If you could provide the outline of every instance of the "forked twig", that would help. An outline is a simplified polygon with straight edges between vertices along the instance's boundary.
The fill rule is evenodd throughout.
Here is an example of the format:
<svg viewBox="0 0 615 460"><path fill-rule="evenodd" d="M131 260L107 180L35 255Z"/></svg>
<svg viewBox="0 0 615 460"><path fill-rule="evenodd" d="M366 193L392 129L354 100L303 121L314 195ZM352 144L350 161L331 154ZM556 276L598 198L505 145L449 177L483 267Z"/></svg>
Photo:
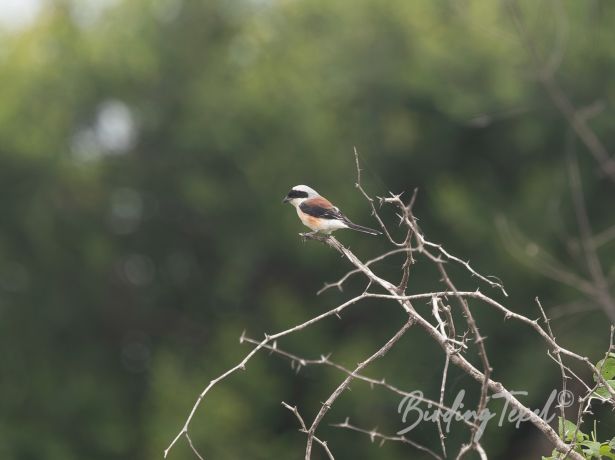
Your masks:
<svg viewBox="0 0 615 460"><path fill-rule="evenodd" d="M310 460L314 440L322 446L331 460L333 455L327 443L316 436L318 427L331 407L354 379L383 387L400 395L412 395L382 380L367 377L361 372L374 361L385 355L414 324L440 346L445 356L445 363L439 394L439 401L423 400L445 411L444 397L449 363L455 365L482 386L475 414L480 414L486 409L488 393L496 393L538 429L558 452L574 460L583 460L545 421L517 399L502 383L492 380L490 363L484 344L484 339L474 315L475 306L481 305L500 311L506 319L513 319L529 326L544 340L547 349L545 353L554 359L560 368L564 389L569 374L580 380L564 359L580 362L592 372L596 379L590 395L599 387L606 389L611 397L602 399L615 403L615 392L605 380L600 371L590 360L559 345L552 331L544 310L539 306L545 325L545 329L536 321L520 314L478 290L460 290L453 282L447 270L447 262L458 264L479 281L507 295L501 281L479 274L467 262L448 252L441 245L428 241L421 231L412 212L413 199L405 204L397 194L380 200L396 208L405 234L403 242L397 243L378 215L374 202L361 186L358 156L355 149L357 168L357 187L370 204L375 218L380 224L393 249L364 263L351 251L332 236L311 233L301 235L306 239L322 242L340 253L350 262L352 269L337 282L324 286L342 289L344 282L353 274L362 274L369 283L363 292L338 306L299 324L271 335L266 334L260 342L242 335L240 341L255 344L254 348L236 365L210 382L198 397L181 430L165 451L165 457L181 436L185 436L196 455L201 459L189 436L190 423L202 400L215 385L237 371L245 369L247 363L259 351L265 349L291 360L298 367L313 364L333 367L345 373L345 378L328 397L309 426L295 407L282 403L295 415L303 432L307 433L305 459ZM374 353L351 370L333 362L326 356L313 360L308 360L282 350L277 346L277 340L339 313L364 299L378 299L397 303L405 312L407 320L394 335ZM410 264L417 261L414 255L418 255L438 268L444 288L440 291L405 294L409 283ZM405 254L401 280L397 285L374 273L371 266L377 262L398 253ZM387 436L374 430L363 430L346 422L337 426L368 434L373 439L397 441L412 445L437 458L442 458L431 450L404 437ZM474 450L482 459L487 457L477 435L478 425L470 421L468 425L471 433L470 440L460 448L457 459ZM455 298L473 342L467 340L465 332L461 337L457 336L451 307L443 302L450 297ZM424 313L416 309L412 302L422 299L432 305ZM471 351L478 355L481 365L480 371L465 356ZM446 455L444 435L441 426L439 432L442 451ZM372 288L384 289L385 293L372 292ZM432 314L435 325L427 319Z"/></svg>

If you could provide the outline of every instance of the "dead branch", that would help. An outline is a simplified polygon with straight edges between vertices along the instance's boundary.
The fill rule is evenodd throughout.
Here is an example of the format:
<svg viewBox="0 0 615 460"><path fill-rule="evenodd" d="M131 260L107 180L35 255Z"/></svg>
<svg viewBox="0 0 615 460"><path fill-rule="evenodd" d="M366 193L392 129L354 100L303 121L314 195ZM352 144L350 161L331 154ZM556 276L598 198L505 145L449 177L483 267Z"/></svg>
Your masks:
<svg viewBox="0 0 615 460"><path fill-rule="evenodd" d="M365 434L367 434L372 442L379 438L381 446L387 441L399 442L411 445L413 447L430 455L436 459L441 460L443 458L430 449L403 436L391 436L385 435L377 431L377 429L369 430L363 429L350 424L348 417L344 422L330 425L334 427L342 428Z"/></svg>
<svg viewBox="0 0 615 460"><path fill-rule="evenodd" d="M238 364L211 381L199 395L182 428L165 451L165 457L180 438L185 436L196 455L202 458L193 445L189 435L190 423L201 402L215 385L240 370L245 370L247 363L258 351L267 350L291 360L297 371L305 365L326 365L342 371L346 376L327 398L309 426L295 407L283 403L296 417L303 432L307 434L305 459L310 460L314 440L323 447L329 458L334 458L327 442L316 436L318 427L332 406L355 379L376 386L380 386L399 395L413 395L386 382L384 378L378 379L367 377L362 373L371 363L385 355L413 325L428 335L442 350L445 360L438 402L423 397L422 401L444 410L448 409L444 401L449 363L455 365L479 384L482 391L474 413L483 414L489 400L489 394L496 394L536 427L558 452L574 460L583 459L557 433L546 421L518 400L504 384L491 379L491 366L475 314L475 309L480 305L500 311L505 317L529 326L545 342L545 354L552 358L559 368L562 376L562 387L566 389L566 380L572 376L582 382L588 391L584 396L587 403L596 397L595 390L604 387L611 397L600 399L614 403L615 392L605 380L601 372L589 359L561 346L557 342L542 306L538 303L545 328L538 321L522 315L479 290L459 290L447 270L447 264L458 264L478 281L496 289L506 298L507 294L500 280L480 274L469 263L446 251L442 245L431 242L422 233L412 212L415 195L406 205L397 194L379 200L383 203L395 207L405 236L402 242L398 244L379 216L373 200L360 185L360 167L357 172L357 187L370 204L373 214L394 249L364 263L351 251L332 236L310 233L301 235L303 239L318 241L339 252L351 265L351 270L338 281L324 286L341 288L351 275L362 274L369 283L363 293L302 323L265 337L259 341L242 334L240 341L255 345ZM331 361L328 354L312 361L280 349L276 341L334 315L338 316L343 310L365 299L377 299L394 302L402 308L407 317L406 321L389 340L374 353L351 370ZM440 291L406 294L410 279L410 266L418 262L417 256L435 266L439 271L444 288ZM370 266L397 253L405 254L400 283L394 283L374 273ZM364 430L346 423L337 426L368 434L373 439L399 441L430 453L435 458L442 458L431 450L406 438L383 435L375 430ZM482 459L487 457L478 435L478 424L469 421L470 439L459 451L457 458L461 458L469 452L474 450ZM459 336L447 298L454 298L463 317L468 332ZM593 374L596 382L589 385L573 372L567 360L580 363ZM477 369L468 359L469 352L477 353L482 369ZM445 435L439 426L441 450L446 455ZM430 307L416 309L412 302L424 300ZM385 293L372 292L372 286L384 289ZM358 154L355 158L358 166Z"/></svg>

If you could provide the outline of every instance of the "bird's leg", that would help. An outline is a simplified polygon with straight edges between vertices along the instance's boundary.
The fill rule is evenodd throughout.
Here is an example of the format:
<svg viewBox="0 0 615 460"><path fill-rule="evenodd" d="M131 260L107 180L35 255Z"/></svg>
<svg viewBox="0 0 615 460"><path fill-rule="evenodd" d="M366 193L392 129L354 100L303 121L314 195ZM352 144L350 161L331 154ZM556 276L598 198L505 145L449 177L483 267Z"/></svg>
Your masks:
<svg viewBox="0 0 615 460"><path fill-rule="evenodd" d="M328 241L330 237L330 235L319 231L314 231L310 232L304 233L299 233L300 237L301 237L303 242L304 242L308 239L316 240L326 244Z"/></svg>
<svg viewBox="0 0 615 460"><path fill-rule="evenodd" d="M299 235L302 239L303 243L304 242L308 239L317 239L316 237L318 233L318 231L313 231L311 232L299 233Z"/></svg>

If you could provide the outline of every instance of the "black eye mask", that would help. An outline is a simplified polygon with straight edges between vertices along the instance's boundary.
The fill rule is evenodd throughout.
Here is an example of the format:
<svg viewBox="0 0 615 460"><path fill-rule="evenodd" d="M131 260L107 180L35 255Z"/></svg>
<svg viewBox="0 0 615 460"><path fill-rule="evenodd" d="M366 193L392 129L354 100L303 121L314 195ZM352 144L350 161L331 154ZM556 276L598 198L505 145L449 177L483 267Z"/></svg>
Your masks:
<svg viewBox="0 0 615 460"><path fill-rule="evenodd" d="M308 197L308 193L304 191L294 190L290 190L286 198L288 199L301 198L306 198Z"/></svg>

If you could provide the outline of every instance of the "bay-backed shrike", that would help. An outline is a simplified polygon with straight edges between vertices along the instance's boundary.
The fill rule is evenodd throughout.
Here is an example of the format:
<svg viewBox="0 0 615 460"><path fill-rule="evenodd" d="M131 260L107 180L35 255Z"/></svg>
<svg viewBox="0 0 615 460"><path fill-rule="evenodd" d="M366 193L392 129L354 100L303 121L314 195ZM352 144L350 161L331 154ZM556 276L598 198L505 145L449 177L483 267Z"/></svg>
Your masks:
<svg viewBox="0 0 615 460"><path fill-rule="evenodd" d="M283 200L284 203L288 202L294 206L302 223L314 231L319 233L328 234L339 229L347 228L374 235L380 235L381 232L355 224L342 214L338 208L311 188L305 185L297 185L292 188Z"/></svg>

